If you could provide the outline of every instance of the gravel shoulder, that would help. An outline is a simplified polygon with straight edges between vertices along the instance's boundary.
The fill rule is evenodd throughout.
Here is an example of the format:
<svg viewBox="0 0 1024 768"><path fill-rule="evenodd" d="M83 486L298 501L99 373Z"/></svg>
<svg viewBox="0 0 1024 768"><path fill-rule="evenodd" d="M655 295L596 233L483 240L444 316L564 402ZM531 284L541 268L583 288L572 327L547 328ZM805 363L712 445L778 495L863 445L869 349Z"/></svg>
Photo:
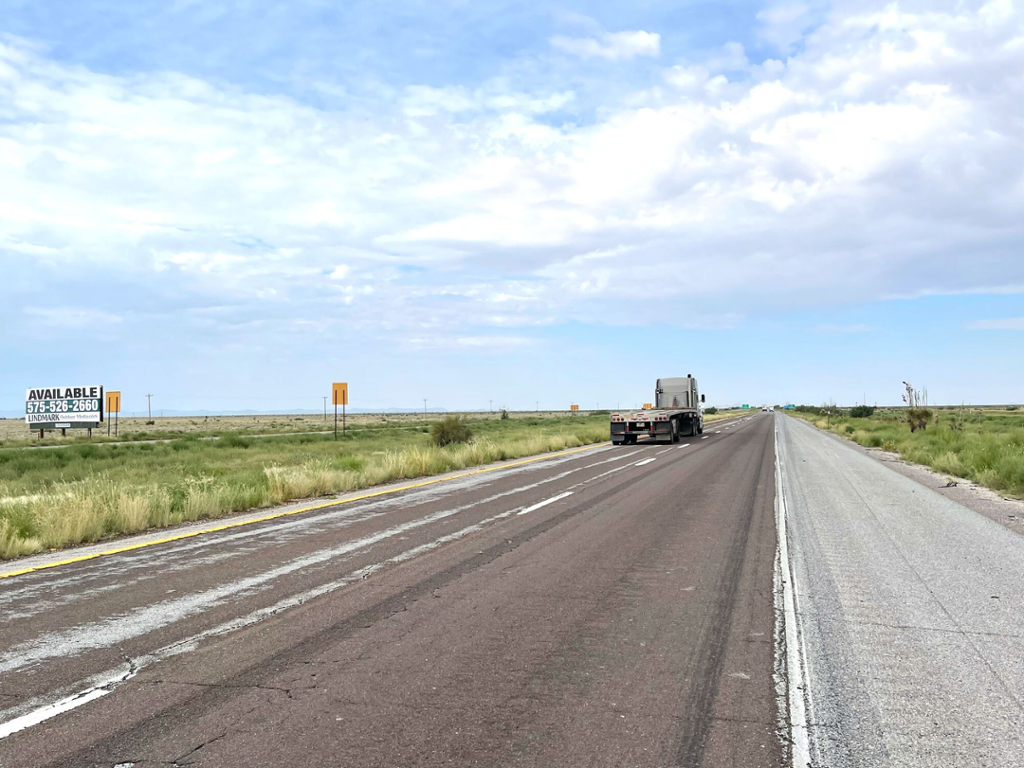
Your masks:
<svg viewBox="0 0 1024 768"><path fill-rule="evenodd" d="M992 490L967 479L941 473L924 466L908 462L896 453L865 447L829 432L817 430L829 438L839 442L934 491L939 494L1019 534L1024 535L1024 500L1007 498ZM807 424L816 429L813 424Z"/></svg>

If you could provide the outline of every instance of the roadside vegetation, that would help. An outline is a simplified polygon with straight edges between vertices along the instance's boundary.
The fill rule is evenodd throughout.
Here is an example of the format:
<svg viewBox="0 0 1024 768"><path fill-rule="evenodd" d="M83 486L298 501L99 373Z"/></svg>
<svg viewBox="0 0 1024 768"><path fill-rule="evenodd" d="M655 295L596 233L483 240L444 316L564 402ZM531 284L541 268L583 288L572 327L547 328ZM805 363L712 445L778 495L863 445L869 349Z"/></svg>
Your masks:
<svg viewBox="0 0 1024 768"><path fill-rule="evenodd" d="M460 419L459 439L440 445L428 425L376 430L351 430L336 442L331 435L289 435L259 439L232 434L207 442L188 435L168 442L121 445L81 444L59 450L0 449L0 560L137 531L221 516L296 500L352 491L374 485L599 442L608 439L608 421L604 416L474 419L470 435L467 421Z"/></svg>
<svg viewBox="0 0 1024 768"><path fill-rule="evenodd" d="M1024 413L1015 407L1002 409L984 408L924 408L917 402L905 408L875 408L864 406L848 410L832 407L799 406L790 413L866 447L878 448L898 454L908 461L927 466L942 473L968 479L1009 496L1024 498Z"/></svg>
<svg viewBox="0 0 1024 768"><path fill-rule="evenodd" d="M37 432L30 431L22 418L0 419L0 448L51 445L98 444L110 442L135 442L174 439L186 436L214 439L231 435L247 436L316 433L333 435L333 411L326 416L311 414L209 416L125 417L119 420L117 436L107 436L107 425L94 431L92 439L82 430L69 429L66 437L55 431L49 431L41 442ZM346 420L349 431L369 430L376 431L398 429L415 430L451 415L443 412L422 413L416 412L379 414L349 413ZM491 413L477 411L459 414L468 422L499 418L503 412L510 419L541 419L566 417L566 411L514 412L503 410Z"/></svg>

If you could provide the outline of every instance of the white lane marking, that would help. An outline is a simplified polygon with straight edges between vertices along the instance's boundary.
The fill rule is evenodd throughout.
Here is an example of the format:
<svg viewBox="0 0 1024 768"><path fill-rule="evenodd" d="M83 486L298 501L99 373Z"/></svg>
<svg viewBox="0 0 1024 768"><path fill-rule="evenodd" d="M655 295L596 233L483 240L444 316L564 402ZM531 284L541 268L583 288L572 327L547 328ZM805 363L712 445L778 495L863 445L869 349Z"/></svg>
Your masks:
<svg viewBox="0 0 1024 768"><path fill-rule="evenodd" d="M611 458L604 460L582 467L583 470L622 460L633 456L634 454L627 451Z"/></svg>
<svg viewBox="0 0 1024 768"><path fill-rule="evenodd" d="M707 439L711 436L704 436L700 439L705 440Z"/></svg>
<svg viewBox="0 0 1024 768"><path fill-rule="evenodd" d="M645 465L657 460L653 457L642 460L632 465L637 467Z"/></svg>
<svg viewBox="0 0 1024 768"><path fill-rule="evenodd" d="M691 444L683 444L677 447L680 449L683 449L687 447L690 447Z"/></svg>
<svg viewBox="0 0 1024 768"><path fill-rule="evenodd" d="M782 696L788 701L792 749L792 765L796 768L806 768L812 764L808 728L808 712L811 707L803 634L798 624L798 602L788 548L787 509L782 478L783 474L779 449L779 432L777 424L774 431L775 445L775 464L777 543L774 574L777 617L781 617L782 628L776 627L776 683L780 696L779 706L781 714L785 706ZM783 641L785 658L783 662Z"/></svg>
<svg viewBox="0 0 1024 768"><path fill-rule="evenodd" d="M0 724L0 740L19 731L31 727L62 713L76 708L110 693L116 685L133 677L143 668L159 661L194 650L202 640L231 632L256 623L283 610L303 604L314 598L367 578L385 566L404 562L483 529L490 524L513 514L522 515L572 495L572 492L565 492L519 511L508 510L377 563L370 564L354 571L339 579L285 599L240 618L222 624L167 646L130 663L128 672L105 673L88 688L54 702L39 707L21 716Z"/></svg>
<svg viewBox="0 0 1024 768"><path fill-rule="evenodd" d="M571 490L563 493L540 502L520 511L515 514L519 515L524 515L558 501L574 494Z"/></svg>
<svg viewBox="0 0 1024 768"><path fill-rule="evenodd" d="M98 621L62 631L43 634L26 643L10 648L0 658L0 674L54 658L68 658L93 649L113 646L210 609L229 598L244 599L266 589L273 580L348 555L409 531L504 497L516 494L565 477L583 468L578 467L541 480L464 505L439 512L379 531L368 536L304 556L259 574L215 587L208 590L138 608L126 614L110 616Z"/></svg>
<svg viewBox="0 0 1024 768"><path fill-rule="evenodd" d="M137 666L130 664L128 671L105 675L96 681L91 687L34 710L21 716L0 724L0 740L45 721L57 715L74 709L110 693L114 686L134 676L138 670Z"/></svg>
<svg viewBox="0 0 1024 768"><path fill-rule="evenodd" d="M717 431L713 434L720 434L722 433L720 429L719 431Z"/></svg>
<svg viewBox="0 0 1024 768"><path fill-rule="evenodd" d="M227 633L259 622L268 616L305 603L314 598L364 579L385 566L406 561L484 528L489 524L512 515L515 510L509 510L399 554L381 562L372 564L356 570L342 578L280 601L273 605L253 612L244 617L227 622L167 646L130 663L128 672L105 673L94 680L88 688L32 710L26 714L0 724L0 740L99 698L113 691L115 686L135 676L142 668L162 660L194 650L202 640ZM549 503L570 494L564 494L544 503Z"/></svg>
<svg viewBox="0 0 1024 768"><path fill-rule="evenodd" d="M618 471L632 467L634 464L629 464L617 467L597 475L571 487L575 488L593 482Z"/></svg>
<svg viewBox="0 0 1024 768"><path fill-rule="evenodd" d="M172 558L191 551L218 548L226 542L248 538L272 538L276 541L282 531L292 530L295 535L319 535L321 526L336 519L357 516L370 509L389 510L394 507L406 507L410 502L438 500L469 488L490 484L497 479L519 474L555 468L608 451L608 446L593 451L566 455L554 454L544 460L524 465L496 467L488 473L473 472L446 482L414 488L410 492L368 500L348 502L349 493L336 498L340 507L325 508L314 515L273 520L271 525L244 527L236 532L176 541L160 547L160 562L173 570L193 569L197 561L190 555L179 563L171 562ZM17 586L0 592L0 607L12 600L39 595L49 599L51 585L85 583L108 577L113 573L119 577L124 573L141 572L130 584L144 579L152 567L151 559L144 557L103 558L82 562L80 568L70 571L60 569L42 570L23 580L19 578ZM45 564L48 559L60 559L67 556L67 552L44 556L39 555L26 559L33 564ZM210 562L215 562L230 556L212 554ZM101 549L103 545L83 547L83 551ZM92 596L81 588L74 593L80 596ZM566 471L570 473L579 471L585 467L578 466ZM540 481L560 480L563 474ZM40 599L38 605L50 605ZM145 548L141 553L154 554ZM157 537L165 534L157 533L148 535ZM137 540L141 541L147 536L140 536Z"/></svg>

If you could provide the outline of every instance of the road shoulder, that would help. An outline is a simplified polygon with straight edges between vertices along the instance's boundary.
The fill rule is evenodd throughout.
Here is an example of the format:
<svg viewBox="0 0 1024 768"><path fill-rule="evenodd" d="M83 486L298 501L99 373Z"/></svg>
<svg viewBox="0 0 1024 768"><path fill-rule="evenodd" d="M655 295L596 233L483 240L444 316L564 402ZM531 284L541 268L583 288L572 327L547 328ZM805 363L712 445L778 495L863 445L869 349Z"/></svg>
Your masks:
<svg viewBox="0 0 1024 768"><path fill-rule="evenodd" d="M897 453L862 446L833 433L820 429L810 422L800 420L831 439L838 441L894 471L943 496L1019 534L1024 536L1024 500L1006 498L994 491L967 479L941 473L924 466L908 462Z"/></svg>

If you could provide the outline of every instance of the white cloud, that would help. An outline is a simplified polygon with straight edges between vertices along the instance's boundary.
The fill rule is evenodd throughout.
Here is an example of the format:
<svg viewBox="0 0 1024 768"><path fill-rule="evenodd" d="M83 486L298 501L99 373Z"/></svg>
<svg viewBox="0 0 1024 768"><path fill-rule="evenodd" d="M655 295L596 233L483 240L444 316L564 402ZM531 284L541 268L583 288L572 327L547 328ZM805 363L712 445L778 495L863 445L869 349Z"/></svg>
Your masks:
<svg viewBox="0 0 1024 768"><path fill-rule="evenodd" d="M390 92L365 112L320 110L287 98L254 95L173 74L112 77L55 62L28 44L0 45L0 264L59 272L150 279L195 303L219 301L302 318L327 314L337 323L392 339L487 339L497 330L563 323L667 323L690 327L731 327L762 308L797 308L908 296L998 292L1024 285L1024 182L1020 106L1024 101L1024 26L1020 10L1005 2L965 5L949 1L915 12L908 6L840 7L818 24L789 58L751 65L739 44L727 45L704 62L667 68L650 88L577 119L557 116L578 101L561 83L546 91L498 78L476 88L413 87ZM601 34L591 30L578 55L619 59L657 53L661 41L648 33ZM721 72L742 69L747 76L731 80ZM97 305L95 311L117 315L117 306Z"/></svg>
<svg viewBox="0 0 1024 768"><path fill-rule="evenodd" d="M549 41L554 48L584 59L599 58L610 60L626 60L641 56L656 57L660 55L660 35L641 30L610 33L602 33L596 38L576 38L564 36L553 36Z"/></svg>
<svg viewBox="0 0 1024 768"><path fill-rule="evenodd" d="M783 50L787 50L802 37L803 33L810 25L810 14L811 10L807 4L793 2L785 2L772 5L757 14L757 18L761 25L759 29L760 37L775 46Z"/></svg>
<svg viewBox="0 0 1024 768"><path fill-rule="evenodd" d="M974 330L997 330L1024 331L1024 317L1019 318L1007 318L978 320L968 324L968 328Z"/></svg>

